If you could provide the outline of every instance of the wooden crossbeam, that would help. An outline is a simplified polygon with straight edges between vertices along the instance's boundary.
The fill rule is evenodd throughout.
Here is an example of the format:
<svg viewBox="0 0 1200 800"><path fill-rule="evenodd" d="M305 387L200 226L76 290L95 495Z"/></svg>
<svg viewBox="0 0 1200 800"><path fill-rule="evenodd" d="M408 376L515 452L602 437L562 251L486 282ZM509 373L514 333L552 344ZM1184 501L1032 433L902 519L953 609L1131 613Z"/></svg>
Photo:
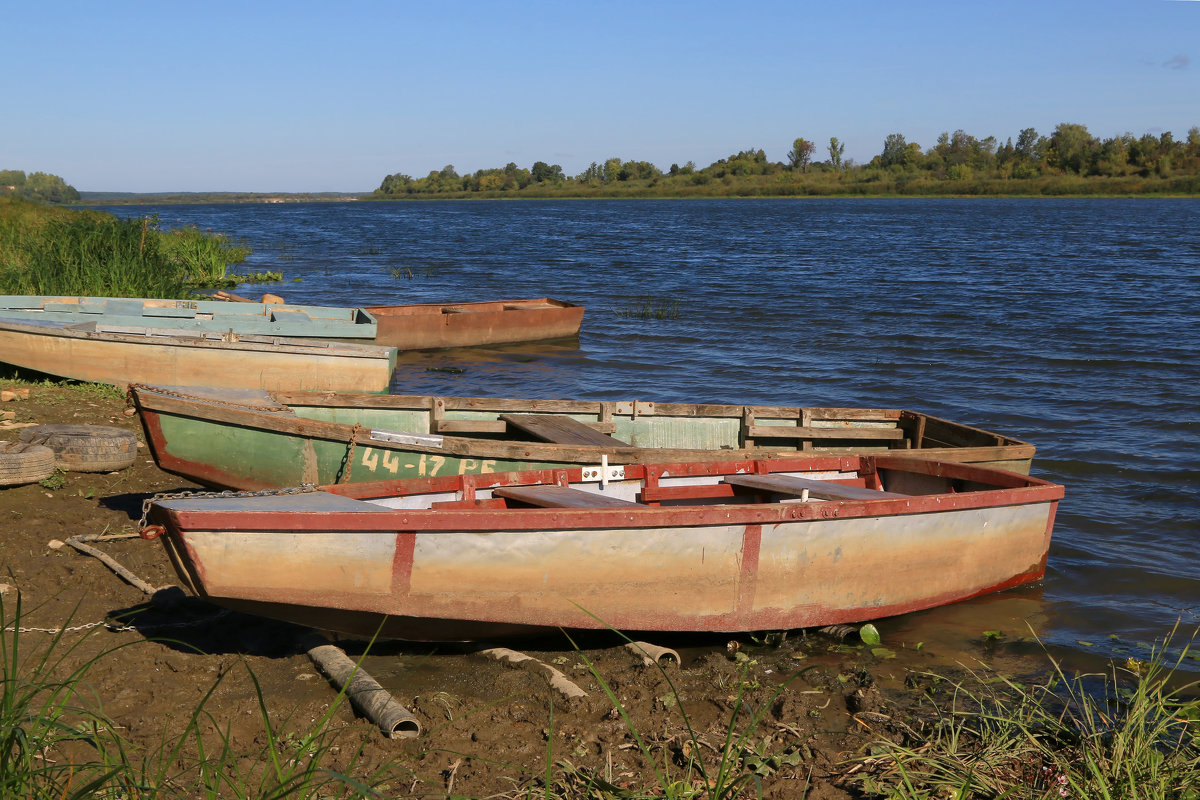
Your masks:
<svg viewBox="0 0 1200 800"><path fill-rule="evenodd" d="M905 438L905 432L898 428L844 427L802 427L759 425L748 425L746 429L746 436L750 438L840 439L871 440L901 440Z"/></svg>
<svg viewBox="0 0 1200 800"><path fill-rule="evenodd" d="M864 500L907 497L906 495L812 479L786 475L762 475L747 474L725 476L723 483L764 491L801 496L806 490L810 498L821 500Z"/></svg>
<svg viewBox="0 0 1200 800"><path fill-rule="evenodd" d="M575 445L594 445L604 447L628 447L628 444L598 431L586 424L564 415L538 414L501 414L500 418L515 427L541 440L553 443Z"/></svg>
<svg viewBox="0 0 1200 800"><path fill-rule="evenodd" d="M577 508L617 508L644 505L612 496L553 485L540 485L538 486L510 486L498 487L492 490L493 495L544 507Z"/></svg>

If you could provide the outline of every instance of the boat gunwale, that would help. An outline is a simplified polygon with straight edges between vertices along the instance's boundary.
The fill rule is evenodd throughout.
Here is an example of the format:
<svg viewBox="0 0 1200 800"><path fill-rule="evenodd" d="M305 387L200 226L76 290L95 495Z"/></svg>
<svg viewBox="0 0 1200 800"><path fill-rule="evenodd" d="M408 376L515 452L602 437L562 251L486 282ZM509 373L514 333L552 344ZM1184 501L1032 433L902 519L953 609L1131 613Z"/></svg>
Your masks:
<svg viewBox="0 0 1200 800"><path fill-rule="evenodd" d="M242 531L346 532L535 531L550 528L576 530L615 528L698 527L717 525L747 525L925 514L1020 505L1055 504L1065 495L1062 485L1004 470L918 458L867 455L806 458L676 463L626 466L626 480L644 480L647 475L670 477L824 471L867 473L888 469L989 484L994 488L879 499L678 506L587 509L540 508L396 509L325 512L306 510L229 510L189 508L189 498L161 501L155 505L179 528ZM404 479L320 487L324 491L363 501L394 495L403 487L410 494L489 489L509 485L556 485L581 481L583 466L503 473Z"/></svg>
<svg viewBox="0 0 1200 800"><path fill-rule="evenodd" d="M237 334L231 339L225 334L143 326L122 326L125 330L103 330L96 322L70 323L52 320L28 322L4 317L0 311L0 330L22 335L59 337L106 342L118 344L171 346L313 355L318 354L349 358L387 359L394 363L398 355L396 347L316 338L309 339L296 337L257 334Z"/></svg>
<svg viewBox="0 0 1200 800"><path fill-rule="evenodd" d="M477 411L484 413L515 411L558 413L602 414L604 404L635 403L639 401L557 400L457 397L426 395L354 394L320 392L267 391L267 397L290 410L288 414L270 406L253 406L233 400L194 395L168 388L141 384L132 388L139 409L247 426L262 430L301 434L300 428L309 429L315 438L346 443L356 436L354 425L302 417L294 413L293 407L330 407L330 400L352 398L354 402L337 407L430 412L437 402L447 409ZM1002 441L990 444L921 448L899 451L910 455L936 451L945 454L1004 448L1006 459L1033 459L1035 446L1026 442L919 412L901 409L862 409L829 407L765 406L738 406L727 404L672 404L658 404L654 416L690 418L716 417L741 418L746 409L764 416L795 417L800 413L827 414L844 413L847 417L877 419L873 414L919 417ZM514 445L550 449L554 452L575 451L613 454L614 449L595 445L571 445L514 439L488 439L434 433L443 438L442 448L371 440L369 446L432 453L456 452L452 449L456 442L468 442L475 451L482 445ZM625 449L640 451L714 453L719 457L732 457L741 452L796 454L796 450L761 447L722 451L699 448L650 448L628 444ZM189 410L193 404L220 410L220 414L203 416Z"/></svg>

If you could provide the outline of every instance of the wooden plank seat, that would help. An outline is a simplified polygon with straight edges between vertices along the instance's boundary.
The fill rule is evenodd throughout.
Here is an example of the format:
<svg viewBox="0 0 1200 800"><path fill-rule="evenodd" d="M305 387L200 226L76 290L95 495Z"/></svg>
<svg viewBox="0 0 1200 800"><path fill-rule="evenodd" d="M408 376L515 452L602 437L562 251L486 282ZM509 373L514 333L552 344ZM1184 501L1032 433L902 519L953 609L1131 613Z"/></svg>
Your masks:
<svg viewBox="0 0 1200 800"><path fill-rule="evenodd" d="M584 423L564 415L552 414L501 414L500 418L509 424L541 440L558 444L579 445L592 445L604 447L629 447L627 443L596 430Z"/></svg>
<svg viewBox="0 0 1200 800"><path fill-rule="evenodd" d="M864 500L908 497L905 495L862 487L850 486L829 481L817 480L794 476L773 474L769 475L746 474L725 476L723 483L763 491L801 496L807 490L809 498L819 500Z"/></svg>
<svg viewBox="0 0 1200 800"><path fill-rule="evenodd" d="M436 432L445 434L462 433L506 433L508 426L503 420L465 419L442 419L436 421Z"/></svg>
<svg viewBox="0 0 1200 800"><path fill-rule="evenodd" d="M559 508L611 508L636 507L645 505L609 495L604 495L572 488L553 485L540 485L536 486L508 486L498 487L492 490L493 495L542 507Z"/></svg>
<svg viewBox="0 0 1200 800"><path fill-rule="evenodd" d="M764 438L825 439L864 440L901 440L905 438L905 432L901 429L893 427L802 427L763 425L751 425L746 427L746 436L753 439Z"/></svg>

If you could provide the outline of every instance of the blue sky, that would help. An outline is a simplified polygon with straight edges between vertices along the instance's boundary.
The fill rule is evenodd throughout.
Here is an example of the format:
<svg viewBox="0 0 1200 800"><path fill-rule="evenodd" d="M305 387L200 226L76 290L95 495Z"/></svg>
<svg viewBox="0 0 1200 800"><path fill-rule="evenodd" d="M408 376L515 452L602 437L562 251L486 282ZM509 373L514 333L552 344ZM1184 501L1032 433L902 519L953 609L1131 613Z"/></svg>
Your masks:
<svg viewBox="0 0 1200 800"><path fill-rule="evenodd" d="M418 177L451 163L461 172L544 160L573 175L608 157L703 166L742 149L763 148L771 160L782 161L796 136L814 141L821 161L831 136L845 142L845 156L861 163L880 153L885 136L896 132L928 149L944 131L1005 140L1032 126L1045 136L1062 122L1084 124L1097 137L1170 131L1179 139L1200 122L1200 3L1195 0L966 0L907 3L890 0L692 2L464 2L456 0L413 2L96 2L0 0L0 31L5 63L0 79L0 168L56 173L81 191L369 191L395 171Z"/></svg>

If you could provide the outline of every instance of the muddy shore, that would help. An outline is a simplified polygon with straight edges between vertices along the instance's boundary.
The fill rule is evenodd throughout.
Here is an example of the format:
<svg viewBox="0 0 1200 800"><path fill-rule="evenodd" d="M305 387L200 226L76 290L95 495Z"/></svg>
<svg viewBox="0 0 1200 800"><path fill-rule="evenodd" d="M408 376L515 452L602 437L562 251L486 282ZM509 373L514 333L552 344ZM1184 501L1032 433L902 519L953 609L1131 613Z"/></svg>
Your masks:
<svg viewBox="0 0 1200 800"><path fill-rule="evenodd" d="M444 646L376 643L362 663L420 722L420 737L388 740L344 702L331 711L336 744L325 755L332 767L366 775L387 764L389 796L521 796L550 772L557 796L568 796L589 777L641 792L680 779L700 787L705 779L684 765L701 760L712 779L725 753L739 773L752 772L761 778L764 797L855 798L853 760L880 738L897 738L914 719L914 673L954 668L933 652L898 654L885 640L883 649L863 645L856 634L790 632L786 637L699 637L654 640L681 652L683 664L646 665L614 636ZM155 493L198 488L158 469L143 445L132 468L114 473L64 473L57 482L0 488L0 580L6 625L11 627L20 595L21 649L31 652L56 640L53 630L69 628L54 644L69 668L96 657L85 678L90 696L134 747L150 753L182 733L203 701L209 734L221 729L238 757L252 765L270 745L258 692L276 734L297 740L318 725L338 696L298 644L297 629L267 620L225 612L166 588L153 599L95 559L60 543L80 534L128 535L136 531L145 499ZM0 423L0 440L15 441L21 424L87 423L142 431L121 398L67 385L33 385L28 397L0 405L13 418ZM177 580L160 544L135 538L117 538L93 544L153 587L170 587ZM485 645L510 647L552 666L587 695L572 699L553 688L540 671L514 668L480 652ZM338 641L351 658L364 654L367 642Z"/></svg>

